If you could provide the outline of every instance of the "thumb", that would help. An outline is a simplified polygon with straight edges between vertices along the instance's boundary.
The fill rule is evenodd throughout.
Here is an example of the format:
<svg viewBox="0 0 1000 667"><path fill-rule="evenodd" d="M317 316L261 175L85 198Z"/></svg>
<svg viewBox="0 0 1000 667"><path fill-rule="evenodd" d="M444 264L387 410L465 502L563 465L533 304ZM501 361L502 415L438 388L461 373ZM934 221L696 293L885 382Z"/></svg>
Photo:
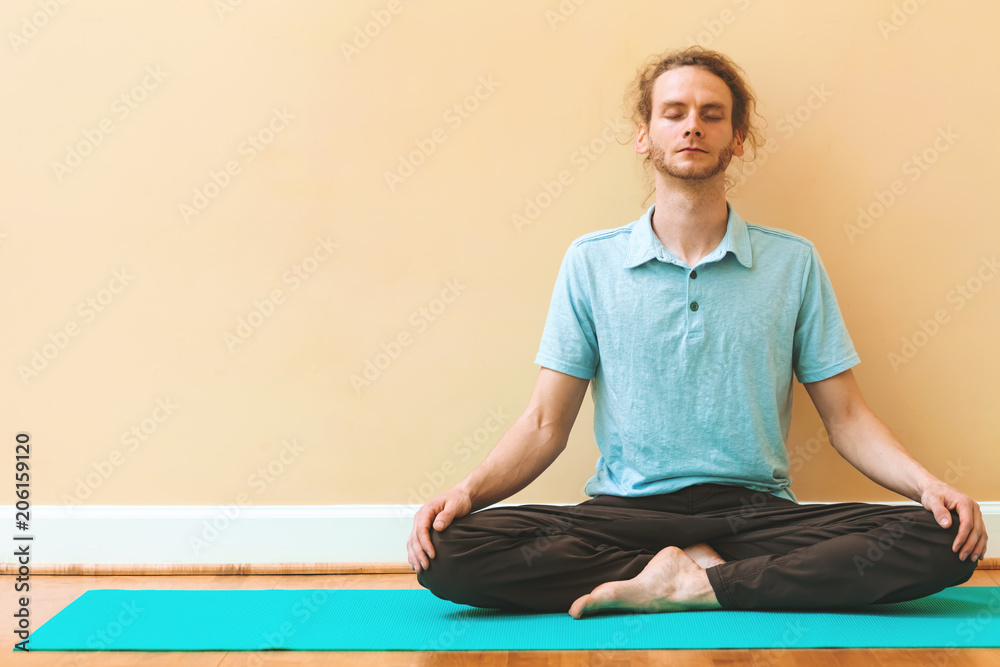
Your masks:
<svg viewBox="0 0 1000 667"><path fill-rule="evenodd" d="M433 524L434 528L440 531L446 527L450 520L450 516L442 511L435 520Z"/></svg>
<svg viewBox="0 0 1000 667"><path fill-rule="evenodd" d="M936 497L928 499L926 508L932 512L938 524L946 528L950 525L951 519L950 513L942 502L940 498Z"/></svg>
<svg viewBox="0 0 1000 667"><path fill-rule="evenodd" d="M938 522L941 526L946 528L950 526L951 522L951 514L945 505L939 501L934 503L933 513Z"/></svg>

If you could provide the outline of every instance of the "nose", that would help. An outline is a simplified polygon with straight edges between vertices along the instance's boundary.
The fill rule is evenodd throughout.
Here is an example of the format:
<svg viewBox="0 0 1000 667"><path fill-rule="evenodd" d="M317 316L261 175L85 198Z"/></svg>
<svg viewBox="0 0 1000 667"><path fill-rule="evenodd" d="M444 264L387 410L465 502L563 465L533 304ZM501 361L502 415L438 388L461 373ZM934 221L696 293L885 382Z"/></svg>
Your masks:
<svg viewBox="0 0 1000 667"><path fill-rule="evenodd" d="M685 138L689 137L693 134L698 137L702 137L702 133L700 129L698 117L697 113L691 113L688 119L688 128L684 134Z"/></svg>

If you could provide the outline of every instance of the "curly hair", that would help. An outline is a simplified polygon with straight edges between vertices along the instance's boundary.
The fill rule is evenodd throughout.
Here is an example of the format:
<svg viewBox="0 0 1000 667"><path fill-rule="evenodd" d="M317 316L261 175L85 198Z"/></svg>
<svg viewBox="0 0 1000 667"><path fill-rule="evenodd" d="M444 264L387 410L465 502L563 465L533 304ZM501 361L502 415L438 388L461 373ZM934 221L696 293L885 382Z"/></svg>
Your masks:
<svg viewBox="0 0 1000 667"><path fill-rule="evenodd" d="M732 121L733 132L743 137L744 147L754 159L757 151L766 141L761 128L754 122L754 116L764 119L756 111L757 96L744 79L746 73L729 58L720 52L709 50L697 45L693 45L685 49L675 50L652 56L637 70L636 77L625 92L625 107L635 128L632 137L641 125L648 126L652 119L653 90L656 79L666 71L685 66L696 66L711 72L723 80L731 92L733 100ZM647 151L643 166L649 166L652 162L652 153ZM746 163L746 157L740 157Z"/></svg>

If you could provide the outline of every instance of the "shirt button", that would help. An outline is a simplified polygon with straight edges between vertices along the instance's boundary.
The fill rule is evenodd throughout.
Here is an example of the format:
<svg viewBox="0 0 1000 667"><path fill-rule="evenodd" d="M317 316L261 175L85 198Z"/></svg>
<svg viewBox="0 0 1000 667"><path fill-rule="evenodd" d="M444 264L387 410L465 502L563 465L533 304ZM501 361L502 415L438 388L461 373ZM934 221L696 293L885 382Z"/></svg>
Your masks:
<svg viewBox="0 0 1000 667"><path fill-rule="evenodd" d="M690 305L691 310L693 311L697 311L698 309L698 304L696 301L692 301Z"/></svg>
<svg viewBox="0 0 1000 667"><path fill-rule="evenodd" d="M697 276L697 274L696 270L692 270L690 274L690 278L694 280Z"/></svg>

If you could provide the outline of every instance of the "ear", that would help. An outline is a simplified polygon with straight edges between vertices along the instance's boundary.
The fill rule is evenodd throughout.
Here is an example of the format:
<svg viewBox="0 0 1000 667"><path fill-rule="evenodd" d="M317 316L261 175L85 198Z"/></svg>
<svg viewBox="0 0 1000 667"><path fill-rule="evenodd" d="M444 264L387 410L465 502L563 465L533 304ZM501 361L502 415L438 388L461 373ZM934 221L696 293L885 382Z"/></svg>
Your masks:
<svg viewBox="0 0 1000 667"><path fill-rule="evenodd" d="M635 151L640 154L647 153L649 149L648 142L648 128L644 125L640 125L638 129L637 135L634 143Z"/></svg>
<svg viewBox="0 0 1000 667"><path fill-rule="evenodd" d="M743 145L744 139L742 132L738 131L734 135L733 156L743 156L745 152Z"/></svg>

